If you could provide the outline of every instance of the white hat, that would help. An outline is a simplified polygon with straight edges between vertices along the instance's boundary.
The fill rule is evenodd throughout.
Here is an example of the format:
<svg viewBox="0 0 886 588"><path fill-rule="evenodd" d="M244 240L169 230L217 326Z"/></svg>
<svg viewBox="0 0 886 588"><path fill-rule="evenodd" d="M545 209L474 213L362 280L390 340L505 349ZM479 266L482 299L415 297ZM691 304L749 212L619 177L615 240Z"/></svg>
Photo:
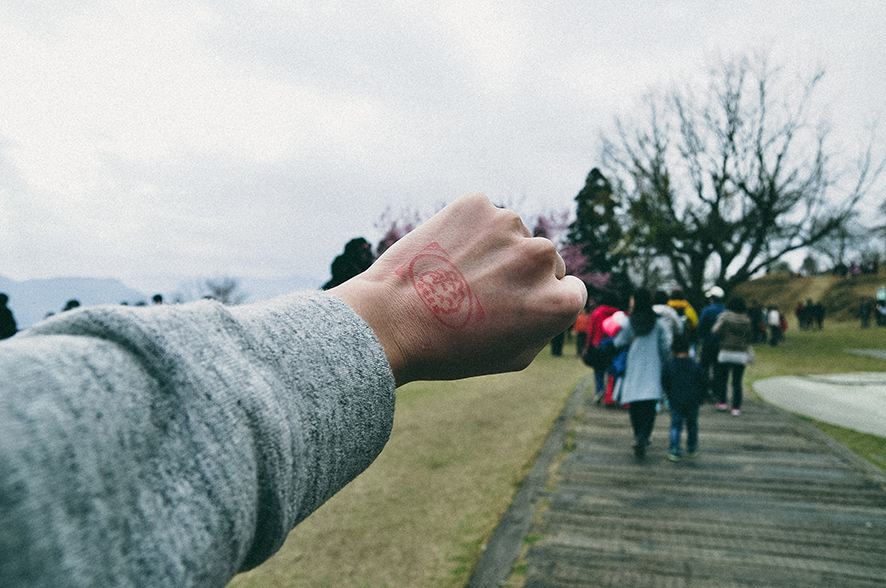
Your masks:
<svg viewBox="0 0 886 588"><path fill-rule="evenodd" d="M706 292L705 296L709 298L711 297L718 298L722 299L725 295L723 289L717 286L714 286Z"/></svg>

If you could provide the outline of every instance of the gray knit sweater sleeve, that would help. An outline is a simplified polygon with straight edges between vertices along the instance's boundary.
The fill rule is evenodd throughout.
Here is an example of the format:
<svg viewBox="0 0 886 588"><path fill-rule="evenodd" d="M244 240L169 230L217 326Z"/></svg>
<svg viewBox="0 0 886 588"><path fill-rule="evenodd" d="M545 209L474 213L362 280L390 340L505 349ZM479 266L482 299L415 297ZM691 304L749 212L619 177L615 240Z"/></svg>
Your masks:
<svg viewBox="0 0 886 588"><path fill-rule="evenodd" d="M371 329L343 301L321 292L285 296L262 304L228 308L212 302L150 308L98 307L62 314L0 344L0 586L224 586L235 573L258 565L279 549L292 528L367 467L383 449L393 424L394 380L383 351Z"/></svg>

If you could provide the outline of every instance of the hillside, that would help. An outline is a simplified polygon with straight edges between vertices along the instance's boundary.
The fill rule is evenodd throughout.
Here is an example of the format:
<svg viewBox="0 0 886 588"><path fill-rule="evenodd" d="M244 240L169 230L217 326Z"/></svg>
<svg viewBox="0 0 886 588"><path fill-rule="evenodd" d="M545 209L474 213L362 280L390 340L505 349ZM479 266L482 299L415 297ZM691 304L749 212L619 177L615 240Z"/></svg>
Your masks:
<svg viewBox="0 0 886 588"><path fill-rule="evenodd" d="M842 321L855 321L862 298L875 298L878 287L886 287L886 275L882 271L875 275L865 275L854 278L843 278L830 275L823 275L808 277L796 277L786 273L770 274L736 287L735 294L743 297L749 305L756 301L765 306L777 305L782 312L788 316L789 323L796 328L796 320L794 310L799 302L805 302L810 299L816 303L820 302L825 305L827 320Z"/></svg>
<svg viewBox="0 0 886 588"><path fill-rule="evenodd" d="M80 278L58 278L16 281L0 276L0 292L6 292L10 299L9 305L15 316L19 329L23 329L40 321L50 312L59 312L68 300L77 299L84 306L104 304L118 304L124 301L130 303L143 302L149 299L147 295L125 285L118 280L110 279Z"/></svg>

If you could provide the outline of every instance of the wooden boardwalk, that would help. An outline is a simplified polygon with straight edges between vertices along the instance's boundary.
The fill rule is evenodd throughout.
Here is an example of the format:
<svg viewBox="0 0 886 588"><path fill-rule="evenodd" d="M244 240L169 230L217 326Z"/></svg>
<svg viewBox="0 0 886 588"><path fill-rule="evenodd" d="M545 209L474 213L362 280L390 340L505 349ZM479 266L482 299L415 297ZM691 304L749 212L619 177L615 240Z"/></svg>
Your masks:
<svg viewBox="0 0 886 588"><path fill-rule="evenodd" d="M596 406L585 397L568 421L570 451L549 466L550 477L528 501L533 513L517 570L525 571L525 588L684 587L886 588L886 476L797 418L771 405L747 403L740 418L702 406L699 457L674 463L667 460L669 414L659 415L648 456L639 462L630 451L631 434L626 411ZM520 576L514 576L509 585L519 585Z"/></svg>

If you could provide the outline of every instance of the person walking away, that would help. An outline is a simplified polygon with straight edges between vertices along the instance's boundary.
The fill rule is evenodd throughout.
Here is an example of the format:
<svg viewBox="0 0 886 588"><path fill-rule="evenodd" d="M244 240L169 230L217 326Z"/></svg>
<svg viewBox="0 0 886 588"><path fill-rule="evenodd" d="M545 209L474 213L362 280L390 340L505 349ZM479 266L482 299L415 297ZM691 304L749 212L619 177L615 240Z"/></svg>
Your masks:
<svg viewBox="0 0 886 588"><path fill-rule="evenodd" d="M615 338L628 321L628 317L626 313L620 310L603 321L602 328L606 336L601 341L599 347L605 356L611 358L605 370L606 375L605 382L605 393L603 398L595 398L597 404L603 404L608 407L618 407L622 380L626 369L627 348L619 350L615 346ZM623 405L623 409L628 407Z"/></svg>
<svg viewBox="0 0 886 588"><path fill-rule="evenodd" d="M629 320L615 338L615 345L619 348L628 348L626 367L620 400L622 404L629 404L629 412L634 438L633 446L635 455L640 459L645 456L656 417L656 404L663 398L662 375L664 365L670 358L671 334L665 322L652 310L652 295L646 288L638 288L631 299Z"/></svg>
<svg viewBox="0 0 886 588"><path fill-rule="evenodd" d="M826 311L824 304L822 302L818 302L813 305L813 311L812 313L815 324L818 330L823 330L823 322L825 317Z"/></svg>
<svg viewBox="0 0 886 588"><path fill-rule="evenodd" d="M714 390L716 397L718 410L727 410L727 393L728 381L731 377L732 391L732 416L739 416L743 398L742 378L746 366L750 361L751 355L750 346L754 340L750 320L746 313L746 308L743 298L733 297L727 305L727 309L718 318L712 329L713 334L718 338L720 348L714 370Z"/></svg>
<svg viewBox="0 0 886 588"><path fill-rule="evenodd" d="M870 327L870 320L874 308L872 299L868 298L863 298L860 307L859 311L859 315L861 320L861 328L865 329Z"/></svg>
<svg viewBox="0 0 886 588"><path fill-rule="evenodd" d="M687 334L690 344L690 355L694 356L695 351L694 347L697 342L697 330L699 319L697 312L690 302L686 299L683 290L677 289L671 293L668 305L677 312L683 325L683 332Z"/></svg>
<svg viewBox="0 0 886 588"><path fill-rule="evenodd" d="M573 329L576 334L576 352L578 356L581 356L586 346L588 332L588 324L590 316L590 308L593 304L593 302L590 298L589 301L585 308L580 312L573 327Z"/></svg>
<svg viewBox="0 0 886 588"><path fill-rule="evenodd" d="M781 315L777 306L773 306L768 310L767 317L767 324L770 330L770 338L769 345L774 347L778 345L782 338Z"/></svg>
<svg viewBox="0 0 886 588"><path fill-rule="evenodd" d="M706 400L710 398L712 392L709 387L719 351L719 343L717 339L712 333L712 328L720 314L726 309L722 301L725 295L724 291L719 286L713 286L706 294L709 303L703 308L699 319L698 332L699 340L702 346L700 354L700 363L708 377L704 396Z"/></svg>
<svg viewBox="0 0 886 588"><path fill-rule="evenodd" d="M607 336L603 329L602 324L604 320L612 315L619 310L620 302L618 298L614 293L608 292L604 292L600 295L599 304L592 312L588 321L587 330L586 352L592 346L596 349L600 344L601 340ZM594 367L595 387L595 401L599 402L606 393L606 366Z"/></svg>
<svg viewBox="0 0 886 588"><path fill-rule="evenodd" d="M18 330L14 316L10 308L7 306L9 299L8 295L4 293L0 293L0 340L9 338L16 334Z"/></svg>
<svg viewBox="0 0 886 588"><path fill-rule="evenodd" d="M671 417L669 460L678 462L681 458L680 440L683 427L685 427L687 456L693 457L697 455L699 447L698 437L699 429L698 425L699 407L705 400L708 386L708 373L696 361L689 357L689 344L685 334L675 338L672 345L673 358L669 360L665 366L662 377L663 389L669 401Z"/></svg>
<svg viewBox="0 0 886 588"><path fill-rule="evenodd" d="M653 296L653 311L661 317L664 318L666 323L671 330L672 337L676 337L684 332L683 317L680 316L675 309L668 305L669 298L666 292L658 289Z"/></svg>
<svg viewBox="0 0 886 588"><path fill-rule="evenodd" d="M752 324L752 329L754 333L754 343L766 343L766 319L765 312L762 306L755 299L748 311L748 314Z"/></svg>

